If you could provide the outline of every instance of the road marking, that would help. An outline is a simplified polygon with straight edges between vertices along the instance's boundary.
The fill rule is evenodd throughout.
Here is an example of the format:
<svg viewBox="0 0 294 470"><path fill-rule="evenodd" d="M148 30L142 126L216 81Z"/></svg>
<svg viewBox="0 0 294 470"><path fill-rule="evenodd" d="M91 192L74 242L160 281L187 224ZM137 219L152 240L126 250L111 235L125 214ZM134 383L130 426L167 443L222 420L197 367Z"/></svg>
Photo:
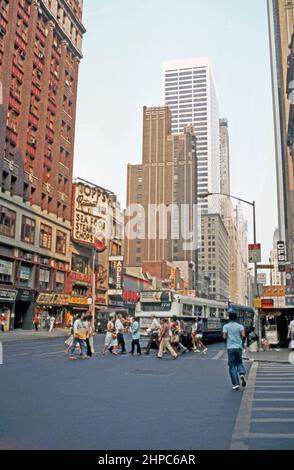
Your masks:
<svg viewBox="0 0 294 470"><path fill-rule="evenodd" d="M266 388L268 389L275 388L289 388L294 391L293 385L286 385L282 384L278 385L259 384L258 385L257 383L256 388L264 388L262 389Z"/></svg>
<svg viewBox="0 0 294 470"><path fill-rule="evenodd" d="M284 423L290 422L294 422L294 419L290 418L254 418L250 420L252 421L250 422L259 423L271 423L286 422Z"/></svg>
<svg viewBox="0 0 294 470"><path fill-rule="evenodd" d="M282 439L292 439L294 438L294 434L288 433L289 434L275 433L248 433L246 436L246 438L258 438L265 439L263 438L269 439L267 438Z"/></svg>
<svg viewBox="0 0 294 470"><path fill-rule="evenodd" d="M254 402L259 401L264 401L277 402L281 402L282 399L283 402L290 401L294 401L294 398L285 398L279 397L281 398L254 398Z"/></svg>
<svg viewBox="0 0 294 470"><path fill-rule="evenodd" d="M225 352L224 351L220 351L213 357L211 358L214 360L218 360L223 357L223 356Z"/></svg>
<svg viewBox="0 0 294 470"><path fill-rule="evenodd" d="M293 390L285 391L286 390L281 391L269 390L256 390L255 394L256 393L260 394L293 394Z"/></svg>
<svg viewBox="0 0 294 470"><path fill-rule="evenodd" d="M231 443L230 450L244 450L249 448L243 441L245 436L249 434L251 413L253 407L255 388L255 383L258 367L258 363L254 362L250 370L247 383L247 386L243 394L239 412L236 420Z"/></svg>
<svg viewBox="0 0 294 470"><path fill-rule="evenodd" d="M253 412L256 411L289 411L294 411L294 408L288 407L290 408L284 407L253 407Z"/></svg>

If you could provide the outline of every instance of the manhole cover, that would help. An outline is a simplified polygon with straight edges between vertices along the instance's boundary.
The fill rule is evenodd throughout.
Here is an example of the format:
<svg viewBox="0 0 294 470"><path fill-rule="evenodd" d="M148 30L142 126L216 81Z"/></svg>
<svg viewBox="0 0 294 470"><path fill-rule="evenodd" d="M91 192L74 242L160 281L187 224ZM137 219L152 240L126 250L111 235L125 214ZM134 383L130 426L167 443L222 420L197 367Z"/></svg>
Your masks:
<svg viewBox="0 0 294 470"><path fill-rule="evenodd" d="M171 375L175 372L172 370L161 370L163 371L148 369L136 369L131 371L130 370L130 374L137 375L147 375L162 376L166 376Z"/></svg>

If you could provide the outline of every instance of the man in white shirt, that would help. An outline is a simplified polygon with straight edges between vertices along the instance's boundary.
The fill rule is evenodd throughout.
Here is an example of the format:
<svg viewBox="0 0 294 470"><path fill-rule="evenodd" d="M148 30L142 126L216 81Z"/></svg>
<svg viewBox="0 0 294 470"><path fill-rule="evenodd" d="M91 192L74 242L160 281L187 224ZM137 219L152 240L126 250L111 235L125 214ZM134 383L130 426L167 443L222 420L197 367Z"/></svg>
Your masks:
<svg viewBox="0 0 294 470"><path fill-rule="evenodd" d="M158 347L159 347L159 343L158 339L160 330L160 323L158 319L157 319L155 315L152 315L152 322L150 328L150 338L147 345L146 350L146 352L147 356L150 352L151 346L154 340L156 342L157 346Z"/></svg>
<svg viewBox="0 0 294 470"><path fill-rule="evenodd" d="M118 348L120 345L121 349L121 354L126 354L126 351L124 337L123 335L124 331L124 327L121 314L118 314L115 323L115 329L117 334Z"/></svg>

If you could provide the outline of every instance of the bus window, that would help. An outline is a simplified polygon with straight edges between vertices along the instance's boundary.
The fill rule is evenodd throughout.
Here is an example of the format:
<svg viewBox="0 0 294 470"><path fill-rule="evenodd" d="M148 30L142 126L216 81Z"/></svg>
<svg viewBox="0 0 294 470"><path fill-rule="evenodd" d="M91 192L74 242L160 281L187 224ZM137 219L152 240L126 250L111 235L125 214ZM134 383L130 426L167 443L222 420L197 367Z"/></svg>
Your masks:
<svg viewBox="0 0 294 470"><path fill-rule="evenodd" d="M223 320L224 316L224 309L221 309L220 307L219 312L219 318L222 318Z"/></svg>
<svg viewBox="0 0 294 470"><path fill-rule="evenodd" d="M183 316L187 315L188 316L192 316L193 309L193 305L183 304Z"/></svg>
<svg viewBox="0 0 294 470"><path fill-rule="evenodd" d="M195 316L202 317L202 306L195 306L194 312Z"/></svg>
<svg viewBox="0 0 294 470"><path fill-rule="evenodd" d="M210 312L209 316L212 318L216 318L217 314L216 316L216 308L210 307Z"/></svg>

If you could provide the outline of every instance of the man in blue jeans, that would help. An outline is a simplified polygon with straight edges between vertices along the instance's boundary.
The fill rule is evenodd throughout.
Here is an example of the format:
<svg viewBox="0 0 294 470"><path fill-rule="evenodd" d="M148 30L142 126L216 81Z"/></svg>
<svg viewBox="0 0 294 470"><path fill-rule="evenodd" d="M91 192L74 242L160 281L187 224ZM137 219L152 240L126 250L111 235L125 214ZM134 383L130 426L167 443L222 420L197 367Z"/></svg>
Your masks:
<svg viewBox="0 0 294 470"><path fill-rule="evenodd" d="M241 380L242 386L245 387L246 385L245 377L246 371L242 361L242 353L243 343L242 339L245 337L245 333L244 328L241 324L237 323L237 314L232 312L229 315L229 323L223 326L223 337L227 343L228 359L228 363L230 375L233 386L233 390L238 390L240 387L239 375Z"/></svg>

